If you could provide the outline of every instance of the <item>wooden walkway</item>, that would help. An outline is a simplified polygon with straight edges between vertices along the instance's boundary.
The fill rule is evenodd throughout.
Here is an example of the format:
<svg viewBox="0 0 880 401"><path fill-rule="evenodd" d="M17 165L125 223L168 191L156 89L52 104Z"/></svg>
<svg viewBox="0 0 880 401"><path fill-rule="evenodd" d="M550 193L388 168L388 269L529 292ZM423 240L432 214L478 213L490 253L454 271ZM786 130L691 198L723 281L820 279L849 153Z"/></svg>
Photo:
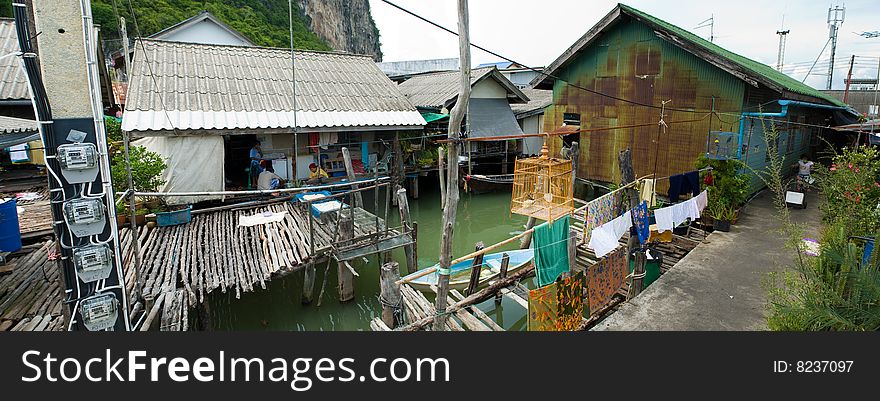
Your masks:
<svg viewBox="0 0 880 401"><path fill-rule="evenodd" d="M19 221L20 231L23 239L34 238L52 234L53 230L52 223L52 215L48 189L44 187L36 187L26 191L39 194L41 198L32 200L17 200L17 206L24 210L19 215Z"/></svg>

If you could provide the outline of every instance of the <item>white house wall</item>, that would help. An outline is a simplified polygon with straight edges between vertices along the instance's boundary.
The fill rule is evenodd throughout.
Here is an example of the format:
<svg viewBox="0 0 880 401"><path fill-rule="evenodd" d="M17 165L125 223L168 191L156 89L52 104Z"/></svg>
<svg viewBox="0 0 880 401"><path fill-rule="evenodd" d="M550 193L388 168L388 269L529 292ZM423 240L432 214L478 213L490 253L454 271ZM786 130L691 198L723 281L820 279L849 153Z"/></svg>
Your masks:
<svg viewBox="0 0 880 401"><path fill-rule="evenodd" d="M472 87L471 96L473 98L484 98L499 99L497 98L506 99L507 97L507 90L496 81L492 79L486 79Z"/></svg>
<svg viewBox="0 0 880 401"><path fill-rule="evenodd" d="M163 37L163 40L182 42L208 44L227 45L250 46L251 44L232 34L212 21L206 19L189 27L173 32Z"/></svg>

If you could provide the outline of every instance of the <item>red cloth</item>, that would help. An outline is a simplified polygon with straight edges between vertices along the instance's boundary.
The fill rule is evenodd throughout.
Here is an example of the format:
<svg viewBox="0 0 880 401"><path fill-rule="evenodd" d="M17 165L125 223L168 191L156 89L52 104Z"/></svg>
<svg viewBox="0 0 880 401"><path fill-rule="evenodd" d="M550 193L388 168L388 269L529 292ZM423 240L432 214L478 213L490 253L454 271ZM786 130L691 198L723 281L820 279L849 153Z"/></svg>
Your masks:
<svg viewBox="0 0 880 401"><path fill-rule="evenodd" d="M704 178L704 184L707 186L712 186L714 183L714 178L711 172L708 172Z"/></svg>

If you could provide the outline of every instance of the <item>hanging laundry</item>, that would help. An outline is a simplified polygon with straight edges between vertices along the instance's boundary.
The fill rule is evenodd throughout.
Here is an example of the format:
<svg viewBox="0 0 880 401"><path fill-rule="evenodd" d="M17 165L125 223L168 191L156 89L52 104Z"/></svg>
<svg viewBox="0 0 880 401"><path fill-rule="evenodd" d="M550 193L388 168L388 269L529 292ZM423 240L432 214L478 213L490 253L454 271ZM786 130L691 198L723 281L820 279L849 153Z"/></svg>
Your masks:
<svg viewBox="0 0 880 401"><path fill-rule="evenodd" d="M557 315L555 327L557 331L572 331L577 329L580 325L583 319L584 303L584 289L586 281L585 276L583 272L579 272L557 283Z"/></svg>
<svg viewBox="0 0 880 401"><path fill-rule="evenodd" d="M648 204L643 201L636 208L631 211L633 224L639 240L641 244L645 244L648 240L650 235L650 228L648 212Z"/></svg>
<svg viewBox="0 0 880 401"><path fill-rule="evenodd" d="M655 179L646 179L641 181L639 193L640 195L640 200L648 202L650 208L656 206L657 201L655 191Z"/></svg>
<svg viewBox="0 0 880 401"><path fill-rule="evenodd" d="M680 195L690 193L694 196L698 195L700 188L700 183L698 171L693 171L688 173L670 176L669 178L670 184L668 194L669 200L672 202L677 202Z"/></svg>
<svg viewBox="0 0 880 401"><path fill-rule="evenodd" d="M594 229L589 242L588 247L594 250L597 257L602 257L618 247L620 238L632 227L632 221L631 212L627 211L624 215L620 216L601 226Z"/></svg>
<svg viewBox="0 0 880 401"><path fill-rule="evenodd" d="M675 226L673 216L674 206L675 205L657 209L654 212L657 228L660 233L667 231L671 231Z"/></svg>
<svg viewBox="0 0 880 401"><path fill-rule="evenodd" d="M325 149L329 145L336 144L338 141L338 132L320 132L319 135L318 145Z"/></svg>
<svg viewBox="0 0 880 401"><path fill-rule="evenodd" d="M577 329L583 320L584 304L584 289L586 285L586 277L583 271L569 277L528 292L528 331L571 331Z"/></svg>
<svg viewBox="0 0 880 401"><path fill-rule="evenodd" d="M586 269L586 277L588 290L589 310L591 315L597 312L611 300L614 295L626 282L628 274L627 258L625 249L618 249L607 256L595 264Z"/></svg>
<svg viewBox="0 0 880 401"><path fill-rule="evenodd" d="M557 304L558 302L557 295L557 284L554 283L529 291L528 310L528 331L556 331Z"/></svg>
<svg viewBox="0 0 880 401"><path fill-rule="evenodd" d="M708 195L707 190L703 190L696 198L696 202L698 209L700 212L708 206Z"/></svg>
<svg viewBox="0 0 880 401"><path fill-rule="evenodd" d="M550 223L546 222L535 227L533 234L535 257L536 278L539 286L544 286L554 282L559 275L563 272L569 271L568 241L569 235L569 216L567 215Z"/></svg>
<svg viewBox="0 0 880 401"><path fill-rule="evenodd" d="M615 209L616 197L616 192L611 192L589 202L585 210L585 222L583 238L583 243L589 243L591 234L594 229L610 221L616 217Z"/></svg>

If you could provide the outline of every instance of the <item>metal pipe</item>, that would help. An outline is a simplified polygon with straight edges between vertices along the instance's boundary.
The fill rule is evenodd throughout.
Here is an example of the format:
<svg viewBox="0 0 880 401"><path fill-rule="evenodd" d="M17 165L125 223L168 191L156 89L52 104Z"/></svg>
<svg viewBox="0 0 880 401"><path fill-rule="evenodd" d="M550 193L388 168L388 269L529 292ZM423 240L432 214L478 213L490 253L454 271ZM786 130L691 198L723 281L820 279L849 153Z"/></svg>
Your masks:
<svg viewBox="0 0 880 401"><path fill-rule="evenodd" d="M806 102L790 100L783 100L781 99L776 101L781 107L780 112L745 112L741 113L740 124L738 136L737 160L741 159L742 155L742 147L743 141L745 120L749 117L787 117L789 108L789 106L836 110L847 110L847 107L841 106L835 106Z"/></svg>
<svg viewBox="0 0 880 401"><path fill-rule="evenodd" d="M307 192L319 190L340 188L341 187L351 187L352 182L346 182L342 183L295 188L288 188L269 190L255 190L233 191L211 191L189 192L135 192L133 195L143 197L160 197L183 196L215 196L254 195L280 193L290 193ZM383 182L390 179L390 177L384 176L377 179L370 179L357 181L358 184L364 183ZM116 194L119 195L123 194L123 191Z"/></svg>

